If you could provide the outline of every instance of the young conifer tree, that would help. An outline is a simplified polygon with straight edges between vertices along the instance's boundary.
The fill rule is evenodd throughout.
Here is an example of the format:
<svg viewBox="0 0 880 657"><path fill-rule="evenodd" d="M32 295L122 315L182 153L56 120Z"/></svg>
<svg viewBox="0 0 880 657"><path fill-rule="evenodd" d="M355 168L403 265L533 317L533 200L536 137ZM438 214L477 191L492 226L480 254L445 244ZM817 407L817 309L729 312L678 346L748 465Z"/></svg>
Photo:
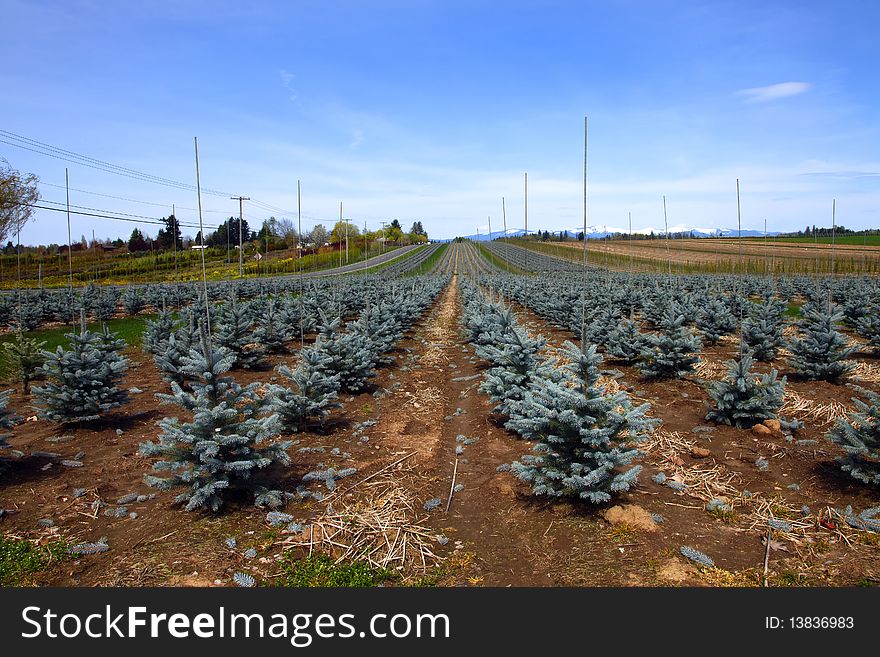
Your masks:
<svg viewBox="0 0 880 657"><path fill-rule="evenodd" d="M234 359L233 367L246 369L259 366L263 361L263 351L262 346L256 343L253 329L254 323L248 304L239 302L233 298L222 305L218 310L216 318L216 326L212 336L216 347L227 349Z"/></svg>
<svg viewBox="0 0 880 657"><path fill-rule="evenodd" d="M172 313L163 309L158 314L155 320L147 320L145 329L142 338L142 347L145 352L152 355L156 355L163 352L165 344L169 336L176 329L176 323Z"/></svg>
<svg viewBox="0 0 880 657"><path fill-rule="evenodd" d="M644 416L649 404L634 407L625 392L610 393L598 383L600 358L592 345L584 350L567 341L561 351L567 363L563 368L566 374L561 381L543 377L535 379L521 404L527 410L509 423L509 427L529 439L538 441L533 450L534 454L524 456L510 466L513 474L531 485L533 494L581 499L598 504L606 502L615 494L629 490L635 483L642 466L632 466L632 462L642 454L636 446L637 442L653 429L657 422Z"/></svg>
<svg viewBox="0 0 880 657"><path fill-rule="evenodd" d="M17 416L8 409L8 404L13 391L8 389L7 391L0 392L0 450L8 447L6 440L10 435L4 431L11 428L22 419ZM2 470L2 462L0 462L0 470Z"/></svg>
<svg viewBox="0 0 880 657"><path fill-rule="evenodd" d="M182 386L187 383L188 379L183 367L184 359L189 357L191 349L200 347L200 333L196 313L192 312L182 313L185 319L183 326L172 332L168 337L161 352L154 355L154 362L161 375L168 381L173 381Z"/></svg>
<svg viewBox="0 0 880 657"><path fill-rule="evenodd" d="M43 349L45 342L26 337L21 330L16 330L14 340L4 344L3 348L5 359L13 374L22 381L22 392L27 395L30 391L30 383L38 373L45 361L43 354Z"/></svg>
<svg viewBox="0 0 880 657"><path fill-rule="evenodd" d="M767 299L764 304L759 304L742 324L742 341L755 360L762 362L770 362L776 358L779 350L786 343L783 334L784 329L783 316L785 304L773 299Z"/></svg>
<svg viewBox="0 0 880 657"><path fill-rule="evenodd" d="M856 479L869 484L880 485L880 396L869 390L857 388L867 401L853 397L857 410L847 414L847 418L839 418L827 435L828 439L842 447L847 454L837 459L842 469Z"/></svg>
<svg viewBox="0 0 880 657"><path fill-rule="evenodd" d="M623 319L608 333L606 348L607 357L612 360L630 364L638 360L645 345L645 335L639 331L638 324L631 319Z"/></svg>
<svg viewBox="0 0 880 657"><path fill-rule="evenodd" d="M823 310L820 306L802 308L803 318L799 323L800 336L790 341L788 347L792 354L788 363L792 371L805 379L835 382L851 370L855 364L847 360L855 350L847 346L847 340L837 329L838 324L842 318L842 314L828 304Z"/></svg>
<svg viewBox="0 0 880 657"><path fill-rule="evenodd" d="M880 305L876 304L872 304L867 307L866 314L855 319L855 330L858 335L866 339L870 347L876 351L880 350Z"/></svg>
<svg viewBox="0 0 880 657"><path fill-rule="evenodd" d="M33 388L35 407L40 417L53 422L66 423L84 422L98 419L101 415L128 402L128 393L119 386L128 368L128 360L118 352L124 344L105 328L102 332L97 334L88 330L83 319L80 332L65 334L71 344L69 349L58 346L55 352L42 351L45 363L39 372L47 379L45 385Z"/></svg>
<svg viewBox="0 0 880 657"><path fill-rule="evenodd" d="M712 382L709 389L709 395L715 403L715 408L708 412L706 419L740 428L749 428L768 419L776 419L778 411L783 403L786 378L777 379L777 372L774 368L770 373L757 376L751 371L755 361L748 353L744 353L740 359L727 361L728 376L725 380Z"/></svg>
<svg viewBox="0 0 880 657"><path fill-rule="evenodd" d="M263 313L258 322L254 335L253 341L261 345L267 353L276 354L285 352L287 348L286 343L294 334L298 335L298 327L296 333L290 332L280 317L279 308L280 304L275 298L269 298L265 304Z"/></svg>
<svg viewBox="0 0 880 657"><path fill-rule="evenodd" d="M643 350L638 368L644 377L651 379L663 379L680 378L693 371L693 367L699 359L699 353L702 347L700 339L684 325L684 315L677 315L673 308L667 308L660 322L660 334L649 334L646 338L646 346Z"/></svg>
<svg viewBox="0 0 880 657"><path fill-rule="evenodd" d="M725 303L717 298L713 298L696 313L696 325L703 333L704 339L710 344L716 344L722 336L731 334L736 330L738 322Z"/></svg>
<svg viewBox="0 0 880 657"><path fill-rule="evenodd" d="M275 369L287 380L286 385L269 385L267 396L271 410L277 414L285 432L299 432L312 420L322 421L329 413L331 408L338 406L336 400L340 386L338 374L330 375L326 373L333 358L324 352L318 343L315 347L302 350L300 363L294 371L286 365L280 365Z"/></svg>
<svg viewBox="0 0 880 657"><path fill-rule="evenodd" d="M331 358L326 364L320 366L320 370L328 377L338 376L341 391L356 392L362 389L374 374L377 357L373 343L363 331L358 329L356 323L351 323L345 332L338 331L341 324L340 318L329 319L321 312L322 323L315 347Z"/></svg>
<svg viewBox="0 0 880 657"><path fill-rule="evenodd" d="M227 374L235 358L226 349L212 347L203 331L200 349L193 349L182 366L187 376L193 380L192 392L185 391L176 383L171 384L173 393L156 395L164 402L176 404L192 416L192 420L183 422L176 417L166 417L158 423L163 431L157 442L145 442L140 445L140 454L149 457L159 457L153 468L159 475L145 475L145 483L163 490L183 489L175 499L189 511L206 508L216 512L235 491L246 490L257 496L261 490L253 483L254 473L275 463L290 464L286 449L292 444L288 441L271 442L281 431L278 415L264 415L264 401L258 396L259 382L243 388Z"/></svg>
<svg viewBox="0 0 880 657"><path fill-rule="evenodd" d="M521 400L533 379L552 375L551 369L540 354L547 341L541 336L531 338L523 328L514 325L502 332L494 333L494 343L483 345L477 345L475 350L477 355L494 365L486 374L478 390L489 395L490 401L497 404L494 410L503 414L512 415L518 412L516 404Z"/></svg>

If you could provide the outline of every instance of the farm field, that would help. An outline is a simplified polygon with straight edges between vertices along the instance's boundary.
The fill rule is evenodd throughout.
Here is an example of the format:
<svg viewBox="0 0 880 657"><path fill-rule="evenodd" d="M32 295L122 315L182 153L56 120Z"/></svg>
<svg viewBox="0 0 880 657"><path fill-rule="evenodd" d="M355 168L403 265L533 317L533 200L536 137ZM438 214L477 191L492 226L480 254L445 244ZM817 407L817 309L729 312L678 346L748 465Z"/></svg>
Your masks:
<svg viewBox="0 0 880 657"><path fill-rule="evenodd" d="M590 240L587 245L589 262L600 267L622 271L666 272L671 261L673 273L734 273L788 275L824 275L832 273L832 254L835 272L839 274L875 274L880 272L880 246L870 243L866 247L860 242L846 241L833 245L828 242L799 241L795 238L775 240L771 236L766 242L761 238L737 239L717 238L706 239L640 240ZM537 252L578 262L582 260L583 242L549 242L515 239L510 242Z"/></svg>
<svg viewBox="0 0 880 657"><path fill-rule="evenodd" d="M169 250L155 253L93 250L75 251L69 264L66 253L35 253L27 250L22 253L20 277L18 259L15 253L0 255L0 289L68 287L71 276L75 287L91 284L124 285L136 283L197 281L201 279L201 251L181 248L177 253ZM377 242L368 243L367 248L353 240L345 263L344 247L340 245L304 250L302 255L294 248L272 250L259 261L254 259L255 251L246 253L243 259L242 274L248 278L299 274L301 270L309 275L333 269L352 271L363 267L366 260L371 267L421 245L398 246L393 244L384 247ZM231 280L239 277L238 252L216 247L205 249L206 271L209 280Z"/></svg>
<svg viewBox="0 0 880 657"><path fill-rule="evenodd" d="M68 422L46 418L33 382L27 395L4 362L9 409L22 419L8 430L0 480L1 584L88 586L262 586L347 584L354 569L361 584L402 586L760 586L866 586L878 583L877 485L856 480L835 461L846 453L825 434L856 407L852 385L880 393L876 314L880 297L877 278L656 275L615 271L632 254L648 263L665 257L666 244L659 242L589 243L591 268L582 273L574 247L516 241L475 244L467 240L416 248L364 273L309 278L285 277L210 283L211 348L234 360L228 373L240 386L251 386L260 418L285 408L285 428L267 433L265 446L291 441L273 461L187 512L187 486L149 486L144 475L167 476L153 467L160 457L142 447L171 431L164 417L192 423L194 416L167 396L193 388L197 370L186 370L182 345L201 349L199 285L158 283L137 288L90 287L79 290L71 309L64 290L27 293L28 336L62 346L63 321L81 312L97 335L103 320L126 340L119 351L130 363L116 384L129 398L94 419ZM553 403L551 383L576 359L582 335L603 356L590 387L614 398L613 409L640 405L657 426L621 437L642 470L605 501L534 495L531 484L513 474L542 439L521 421L539 417L527 403ZM780 304L778 353L754 366L753 377L775 370L788 377L778 414L784 421L740 428L709 419L712 384L726 378L725 361L740 356L739 324L774 304ZM672 378L648 378L639 362L614 355L612 331L631 320L637 341L661 335L666 310L682 315L684 328L702 340L690 370ZM852 366L835 381L811 380L793 370L791 342L808 313L832 301L844 313L832 322L852 352L845 356ZM703 264L736 256L736 241L712 240L719 253L700 251L703 241L675 240L669 246ZM26 540L43 558L30 570L12 569L2 555ZM774 258L807 262L808 258L771 244ZM5 317L22 316L14 295L4 296ZM317 390L325 375L338 381L333 392ZM754 259L768 257L758 246L743 244ZM738 322L723 329L713 318L729 315ZM222 437L236 429L213 417ZM313 378L292 379L280 365ZM568 378L570 395L587 394ZM303 397L321 408L302 412Z"/></svg>

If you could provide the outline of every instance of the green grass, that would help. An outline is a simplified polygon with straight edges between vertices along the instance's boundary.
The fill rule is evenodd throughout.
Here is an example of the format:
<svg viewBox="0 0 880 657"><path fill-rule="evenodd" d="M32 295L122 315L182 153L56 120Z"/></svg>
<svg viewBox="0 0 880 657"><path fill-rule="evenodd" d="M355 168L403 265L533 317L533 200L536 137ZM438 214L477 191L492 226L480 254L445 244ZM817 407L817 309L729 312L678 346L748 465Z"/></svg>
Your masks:
<svg viewBox="0 0 880 657"><path fill-rule="evenodd" d="M377 265L364 269L360 269L353 271L345 275L371 274L379 271L399 262L404 259L414 256L429 245L424 243L417 248Z"/></svg>
<svg viewBox="0 0 880 657"><path fill-rule="evenodd" d="M38 546L28 540L5 537L0 537L0 586L7 587L31 584L33 575L43 570L51 564L60 562L69 558L68 551L69 544L63 540L52 541L47 546Z"/></svg>
<svg viewBox="0 0 880 657"><path fill-rule="evenodd" d="M106 326L120 338L125 340L130 347L140 347L142 335L145 329L147 320L152 319L156 315L138 315L140 316L109 320ZM26 332L25 336L46 342L44 349L54 351L57 346L68 347L69 341L64 335L71 332L70 326L63 326ZM0 337L0 345L14 340L14 333L10 332ZM87 324L87 328L92 331L101 331L101 322L92 322Z"/></svg>
<svg viewBox="0 0 880 657"><path fill-rule="evenodd" d="M393 578L393 574L388 570L375 568L367 562L360 560L348 561L336 564L332 558L326 555L314 555L297 560L288 552L280 559L281 575L278 581L278 585L290 587L374 587Z"/></svg>
<svg viewBox="0 0 880 657"><path fill-rule="evenodd" d="M154 318L156 315L140 315L135 317L128 317L120 319L114 319L107 322L108 327L128 344L129 348L140 348L143 334L148 320ZM55 351L58 346L68 349L69 341L65 334L70 333L72 329L68 326L67 326L25 332L25 336L45 343L43 349L49 351ZM9 381L13 378L2 345L16 340L13 331L0 336L0 380ZM88 330L98 331L102 328L99 322L87 323Z"/></svg>
<svg viewBox="0 0 880 657"><path fill-rule="evenodd" d="M438 248L427 258L418 267L407 275L419 275L430 271L443 255L448 247L448 244L443 244Z"/></svg>
<svg viewBox="0 0 880 657"><path fill-rule="evenodd" d="M527 272L516 267L505 260L498 255L493 253L484 245L478 242L474 242L480 254L491 264L503 271L514 274L526 274Z"/></svg>

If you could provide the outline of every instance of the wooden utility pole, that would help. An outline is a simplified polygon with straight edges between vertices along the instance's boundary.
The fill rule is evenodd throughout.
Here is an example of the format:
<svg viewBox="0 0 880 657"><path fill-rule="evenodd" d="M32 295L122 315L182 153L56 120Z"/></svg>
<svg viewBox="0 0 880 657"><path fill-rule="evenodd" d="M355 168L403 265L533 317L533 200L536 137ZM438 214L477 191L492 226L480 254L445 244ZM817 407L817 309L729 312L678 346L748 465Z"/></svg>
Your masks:
<svg viewBox="0 0 880 657"><path fill-rule="evenodd" d="M174 203L172 206L172 227L173 249L175 265L175 282L179 284L179 269L177 249L178 222L176 216L176 211Z"/></svg>
<svg viewBox="0 0 880 657"><path fill-rule="evenodd" d="M240 197L229 197L233 200L239 200L240 209L239 216L239 278L243 278L243 200L250 200L250 197L238 196ZM228 234L228 226L227 228L227 236Z"/></svg>

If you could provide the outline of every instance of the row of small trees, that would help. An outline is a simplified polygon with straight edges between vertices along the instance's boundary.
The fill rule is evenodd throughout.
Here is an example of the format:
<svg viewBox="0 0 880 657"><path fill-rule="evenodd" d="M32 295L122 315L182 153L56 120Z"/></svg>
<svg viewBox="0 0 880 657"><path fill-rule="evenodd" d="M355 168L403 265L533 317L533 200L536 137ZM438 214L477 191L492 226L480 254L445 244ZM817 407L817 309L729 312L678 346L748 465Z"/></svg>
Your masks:
<svg viewBox="0 0 880 657"><path fill-rule="evenodd" d="M480 357L492 364L480 387L506 418L505 427L537 443L536 452L511 465L514 473L533 487L534 494L573 495L594 501L606 501L614 491L626 490L635 480L635 469L627 467L638 454L634 452L637 436L650 428L642 407L633 410L626 395L610 396L597 386L600 358L594 345L578 347L567 341L556 360L543 356L544 340L530 336L518 325L511 309L498 300L486 299L476 287L464 284L465 311L464 321L468 337ZM777 419L784 400L786 379L775 370L759 375L753 371L754 358L747 350L737 359L727 361L727 379L709 383L707 392L714 405L706 419L746 429L767 419ZM844 448L847 454L839 459L843 469L861 481L880 484L880 398L869 391L862 391L868 402L856 400L859 410L836 424L827 437ZM693 365L694 337L683 328L681 318L668 311L661 322L661 332L646 343L637 336L627 345L624 335L633 331L632 321L608 332L621 334L610 340L609 355L635 343L643 375L666 378L682 376ZM806 308L801 337L792 342L796 357L802 357L801 371L815 378L835 378L847 370L841 355L847 353L836 337L834 322L816 308ZM798 423L782 420L785 425L794 428ZM588 479L579 479L586 472L592 473Z"/></svg>

